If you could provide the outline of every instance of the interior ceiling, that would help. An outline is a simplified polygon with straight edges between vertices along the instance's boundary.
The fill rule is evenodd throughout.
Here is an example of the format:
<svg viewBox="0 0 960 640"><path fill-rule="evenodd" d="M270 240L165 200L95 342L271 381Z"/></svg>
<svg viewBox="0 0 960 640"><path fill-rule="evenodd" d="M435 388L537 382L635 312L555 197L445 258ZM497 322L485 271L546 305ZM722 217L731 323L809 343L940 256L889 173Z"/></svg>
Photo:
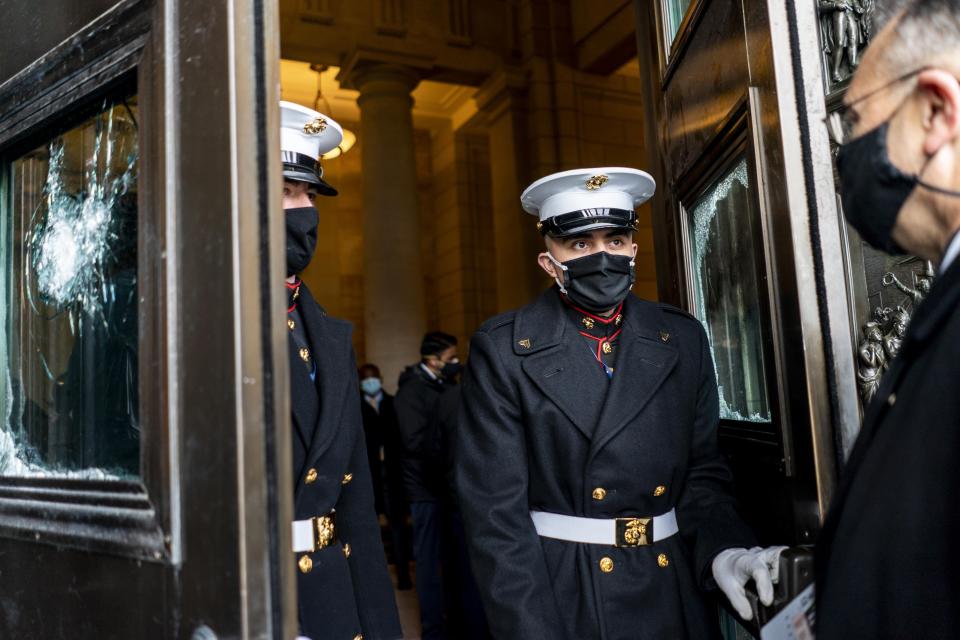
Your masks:
<svg viewBox="0 0 960 640"><path fill-rule="evenodd" d="M614 72L615 75L621 75L634 78L639 78L640 74L639 61L637 56L634 56Z"/></svg>
<svg viewBox="0 0 960 640"><path fill-rule="evenodd" d="M321 73L312 70L309 63L282 59L280 68L281 88L281 99L297 103L315 109L340 122L360 122L360 113L356 100L360 92L341 88L336 78L339 67L328 67ZM474 99L476 89L469 86L423 80L412 93L414 101L413 114L415 127L431 129L441 126L451 126L455 129L472 117L477 111Z"/></svg>

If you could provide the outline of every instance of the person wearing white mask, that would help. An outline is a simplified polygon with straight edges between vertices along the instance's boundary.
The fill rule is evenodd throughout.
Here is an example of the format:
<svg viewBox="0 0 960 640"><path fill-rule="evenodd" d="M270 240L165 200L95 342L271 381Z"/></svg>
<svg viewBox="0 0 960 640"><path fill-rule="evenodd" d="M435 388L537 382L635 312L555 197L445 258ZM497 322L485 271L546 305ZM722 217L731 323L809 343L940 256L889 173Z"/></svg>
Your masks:
<svg viewBox="0 0 960 640"><path fill-rule="evenodd" d="M412 548L411 532L407 522L409 515L409 507L404 496L401 438L393 396L383 389L380 369L375 364L365 363L358 368L362 397L362 415L377 513L385 515L392 545L392 560L396 568L397 590L409 590L413 587L410 571Z"/></svg>

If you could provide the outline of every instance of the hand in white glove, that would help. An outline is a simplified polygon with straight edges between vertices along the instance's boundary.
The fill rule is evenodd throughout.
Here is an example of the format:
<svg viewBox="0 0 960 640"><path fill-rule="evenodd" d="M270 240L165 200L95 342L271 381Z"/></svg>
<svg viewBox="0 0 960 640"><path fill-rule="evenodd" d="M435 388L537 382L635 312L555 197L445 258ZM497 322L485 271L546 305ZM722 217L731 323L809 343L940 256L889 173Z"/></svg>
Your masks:
<svg viewBox="0 0 960 640"><path fill-rule="evenodd" d="M742 548L727 549L719 553L712 562L713 577L734 608L744 620L750 620L752 616L751 606L745 595L744 587L751 578L755 581L760 602L768 607L773 601L773 584L777 583L779 578L779 557L787 546L762 548L757 546L749 550Z"/></svg>

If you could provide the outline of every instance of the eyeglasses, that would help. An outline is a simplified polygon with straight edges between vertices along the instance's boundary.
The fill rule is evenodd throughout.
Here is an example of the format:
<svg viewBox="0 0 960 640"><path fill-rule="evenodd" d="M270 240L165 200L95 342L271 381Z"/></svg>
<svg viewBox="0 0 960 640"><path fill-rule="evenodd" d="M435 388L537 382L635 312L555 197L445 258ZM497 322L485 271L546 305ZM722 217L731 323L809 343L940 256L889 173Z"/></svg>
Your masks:
<svg viewBox="0 0 960 640"><path fill-rule="evenodd" d="M842 105L823 119L834 143L840 146L850 141L853 137L852 133L860 118L859 114L853 107L913 77L930 68L925 66L898 77L851 102Z"/></svg>

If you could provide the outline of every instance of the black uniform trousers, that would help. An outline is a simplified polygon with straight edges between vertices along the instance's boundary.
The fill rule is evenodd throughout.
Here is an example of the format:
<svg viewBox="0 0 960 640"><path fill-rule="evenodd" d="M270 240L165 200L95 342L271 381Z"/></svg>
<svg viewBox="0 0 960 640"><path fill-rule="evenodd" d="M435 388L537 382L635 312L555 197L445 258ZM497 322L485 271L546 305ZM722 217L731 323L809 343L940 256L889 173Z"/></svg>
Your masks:
<svg viewBox="0 0 960 640"><path fill-rule="evenodd" d="M292 339L290 352L293 428L294 511L298 521L335 512L337 543L313 553L290 554L290 561L297 564L299 621L302 634L314 640L353 640L362 633L364 640L401 638L402 634L392 586L387 570L374 503L363 432L356 365L351 342L351 327L348 322L328 317L316 303L305 286L301 284L299 308L309 344L309 357L315 361L315 380L311 380L299 348ZM305 555L311 562L300 562Z"/></svg>
<svg viewBox="0 0 960 640"><path fill-rule="evenodd" d="M874 640L912 638L928 640L960 637L960 500L956 497L960 482L960 261L938 278L926 300L915 310L907 336L867 413L816 547L817 640Z"/></svg>
<svg viewBox="0 0 960 640"><path fill-rule="evenodd" d="M712 361L704 330L697 320L677 310L627 296L614 376L609 380L565 313L559 295L551 289L531 305L487 321L474 336L463 390L459 431L456 441L456 485L474 569L493 637L553 640L702 639L719 637L716 609L707 604L702 590L711 584L711 562L725 548L753 546L753 535L735 512L729 469L717 448L718 396ZM676 508L680 534L646 546L626 548L539 538L531 520L530 510L593 518L640 517L662 515Z"/></svg>

